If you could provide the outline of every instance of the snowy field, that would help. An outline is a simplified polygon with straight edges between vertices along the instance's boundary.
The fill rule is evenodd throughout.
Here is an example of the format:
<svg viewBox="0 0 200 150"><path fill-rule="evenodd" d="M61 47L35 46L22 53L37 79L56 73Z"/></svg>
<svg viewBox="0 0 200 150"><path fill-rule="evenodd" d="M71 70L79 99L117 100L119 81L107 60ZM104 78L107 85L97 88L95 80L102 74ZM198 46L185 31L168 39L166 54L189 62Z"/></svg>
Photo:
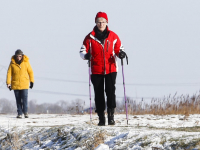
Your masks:
<svg viewBox="0 0 200 150"><path fill-rule="evenodd" d="M164 116L146 115L139 115L135 116L129 115L129 125L127 125L125 114L115 115L116 125L111 127L107 125L102 127L97 126L98 120L96 113L92 117L92 125L90 122L90 115L67 115L45 114L30 114L30 118L16 119L14 115L8 115L0 114L0 149L30 149L34 150L43 149L56 149L79 150L86 150L90 149L101 150L138 150L142 149L146 150L157 149L178 149L200 149L200 128L199 124L200 120L200 115L191 115L187 117L180 115L168 115Z"/></svg>

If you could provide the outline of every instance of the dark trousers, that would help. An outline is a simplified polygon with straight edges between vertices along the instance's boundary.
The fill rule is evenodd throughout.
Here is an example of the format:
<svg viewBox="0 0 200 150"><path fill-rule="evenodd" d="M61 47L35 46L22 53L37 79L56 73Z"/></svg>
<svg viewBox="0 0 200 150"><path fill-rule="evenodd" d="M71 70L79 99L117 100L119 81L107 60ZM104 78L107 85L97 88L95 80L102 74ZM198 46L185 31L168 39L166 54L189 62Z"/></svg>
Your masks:
<svg viewBox="0 0 200 150"><path fill-rule="evenodd" d="M23 112L24 114L28 112L28 89L23 89L25 90L14 90L14 92L16 100L17 109L18 115L22 115Z"/></svg>
<svg viewBox="0 0 200 150"><path fill-rule="evenodd" d="M93 74L91 76L91 80L93 84L95 96L95 101L96 111L97 113L102 112L104 112L106 103L105 105L104 87L104 81L105 83L105 91L107 98L107 107L110 108L116 108L116 104L115 87L117 73L115 72L105 75Z"/></svg>

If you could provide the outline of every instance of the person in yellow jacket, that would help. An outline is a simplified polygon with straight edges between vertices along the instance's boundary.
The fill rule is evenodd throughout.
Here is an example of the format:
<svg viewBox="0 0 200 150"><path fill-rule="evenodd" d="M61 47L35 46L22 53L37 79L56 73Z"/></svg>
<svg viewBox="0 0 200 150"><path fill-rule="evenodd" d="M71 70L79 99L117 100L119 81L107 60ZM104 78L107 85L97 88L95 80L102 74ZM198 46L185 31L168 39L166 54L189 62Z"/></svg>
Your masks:
<svg viewBox="0 0 200 150"><path fill-rule="evenodd" d="M7 72L7 86L10 90L14 90L15 98L16 98L17 110L18 113L17 118L22 118L22 114L24 114L25 118L28 118L28 89L31 88L31 89L33 88L34 80L34 76L32 68L29 62L29 58L25 55L23 53L20 49L16 50L14 57L13 55Z"/></svg>

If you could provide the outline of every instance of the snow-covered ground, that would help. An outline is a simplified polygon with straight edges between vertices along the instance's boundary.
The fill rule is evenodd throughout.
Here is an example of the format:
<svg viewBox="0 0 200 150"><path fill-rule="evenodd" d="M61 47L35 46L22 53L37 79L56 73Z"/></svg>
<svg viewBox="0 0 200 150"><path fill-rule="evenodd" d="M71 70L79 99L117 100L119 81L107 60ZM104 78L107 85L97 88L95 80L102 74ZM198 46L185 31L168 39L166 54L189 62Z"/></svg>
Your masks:
<svg viewBox="0 0 200 150"><path fill-rule="evenodd" d="M92 117L92 125L90 122L90 115L67 115L45 114L30 114L30 118L17 119L15 115L1 115L0 116L0 149L32 149L36 150L41 149L57 149L80 150L85 149L107 150L109 149L114 150L118 149L123 150L137 150L141 149L150 150L155 148L160 149L200 149L200 115L191 115L187 117L180 115L168 115L164 116L146 115L136 115L138 116L129 115L128 127L125 114L115 115L116 126L110 126L107 125L102 127L97 126L98 120L96 113Z"/></svg>

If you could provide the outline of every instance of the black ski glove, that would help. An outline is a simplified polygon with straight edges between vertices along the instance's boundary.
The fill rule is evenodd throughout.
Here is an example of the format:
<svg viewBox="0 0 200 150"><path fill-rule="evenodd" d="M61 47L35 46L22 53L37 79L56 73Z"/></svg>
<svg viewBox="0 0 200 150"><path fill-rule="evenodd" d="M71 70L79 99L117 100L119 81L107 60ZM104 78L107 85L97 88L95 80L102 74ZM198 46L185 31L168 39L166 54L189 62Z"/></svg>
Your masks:
<svg viewBox="0 0 200 150"><path fill-rule="evenodd" d="M124 51L120 51L119 55L118 55L120 59L121 59L125 58L126 54Z"/></svg>
<svg viewBox="0 0 200 150"><path fill-rule="evenodd" d="M12 90L10 85L9 87L8 87L10 91Z"/></svg>
<svg viewBox="0 0 200 150"><path fill-rule="evenodd" d="M87 54L86 53L84 57L86 60L90 60L91 55L89 51Z"/></svg>
<svg viewBox="0 0 200 150"><path fill-rule="evenodd" d="M32 90L34 83L33 82L30 82L30 87Z"/></svg>

